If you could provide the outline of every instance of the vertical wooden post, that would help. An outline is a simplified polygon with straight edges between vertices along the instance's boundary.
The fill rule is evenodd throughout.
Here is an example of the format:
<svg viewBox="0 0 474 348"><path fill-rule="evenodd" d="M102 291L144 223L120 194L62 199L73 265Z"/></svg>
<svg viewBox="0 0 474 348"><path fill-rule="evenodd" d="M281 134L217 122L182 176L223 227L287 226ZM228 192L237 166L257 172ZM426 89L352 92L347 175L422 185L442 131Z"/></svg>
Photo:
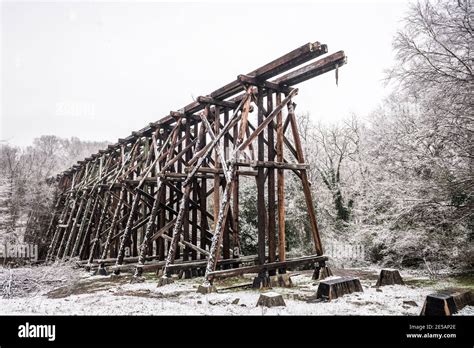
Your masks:
<svg viewBox="0 0 474 348"><path fill-rule="evenodd" d="M257 170L257 204L258 226L258 260L259 264L264 264L266 255L265 251L266 223L265 189L265 175L263 167L259 166ZM263 107L263 91L261 87L258 90L257 104L258 110L258 126L264 121ZM258 161L264 161L264 135L262 131L258 136L257 155ZM260 272L259 276L265 275L264 272Z"/></svg>
<svg viewBox="0 0 474 348"><path fill-rule="evenodd" d="M216 173L214 176L214 180L213 203L213 214L214 218L213 227L215 228L219 212L220 200L220 181L221 179L220 174ZM216 106L214 112L214 133L218 135L220 128L220 112L219 107ZM218 148L216 145L214 153L214 165L216 169L220 169L220 162ZM209 106L205 107L209 110Z"/></svg>
<svg viewBox="0 0 474 348"><path fill-rule="evenodd" d="M174 193L169 186L166 188L167 196L165 199L165 202L172 202L174 198ZM168 240L164 242L165 246L165 261L169 251L171 242ZM169 210L168 213L168 220L171 221L173 220L174 216L171 210ZM166 204L172 207L171 203L164 203ZM168 233L169 234L170 234L169 230Z"/></svg>
<svg viewBox="0 0 474 348"><path fill-rule="evenodd" d="M191 215L192 222L191 233L191 243L194 245L198 245L197 231L198 219L198 207L193 207ZM199 189L196 177L193 181L192 196L193 201L198 202L198 189ZM195 122L193 126L193 134L196 139L199 135L198 134L199 127L198 129L198 122ZM197 251L193 249L191 252L191 256L192 260L197 260ZM189 155L187 154L186 161L187 165L190 159L191 159L192 155L191 151L189 151ZM200 150L197 146L196 151Z"/></svg>
<svg viewBox="0 0 474 348"><path fill-rule="evenodd" d="M268 168L268 250L269 262L275 262L276 260L275 219L275 175L274 168ZM267 127L268 156L268 161L274 161L275 159L274 136L273 121ZM271 90L267 90L267 116L270 115L273 109L273 94ZM269 271L269 275L275 275L275 270Z"/></svg>
<svg viewBox="0 0 474 348"><path fill-rule="evenodd" d="M200 249L206 250L207 241L205 229L209 228L208 227L208 220L206 212L207 212L207 181L204 177L200 180L201 184L200 183L199 197L201 210L200 211L200 224L202 228L200 230ZM206 146L206 135L204 131L204 126L201 122L201 130L198 136L202 137L200 140L201 147ZM199 254L201 259L205 259L207 257L203 254Z"/></svg>
<svg viewBox="0 0 474 348"><path fill-rule="evenodd" d="M284 170L280 168L277 171L277 188L278 210L278 249L279 261L285 261L285 248L286 244L285 235L285 210L284 187ZM277 115L277 140L276 149L277 161L281 163L283 162L283 152L284 134L282 118L282 112L280 111ZM281 102L281 93L276 93L276 103L279 105Z"/></svg>
<svg viewBox="0 0 474 348"><path fill-rule="evenodd" d="M159 201L161 206L162 206L159 212L158 223L158 228L160 229L165 226L166 222L166 211L162 207L166 205L166 186L162 186L162 187L159 193ZM157 241L157 246L158 250L159 260L164 260L165 258L165 242L163 238L159 238Z"/></svg>
<svg viewBox="0 0 474 348"><path fill-rule="evenodd" d="M232 208L233 226L232 224L233 232L233 257L236 258L240 256L240 249L239 226L239 177L237 173L234 176L234 183L232 187L233 188L232 197ZM238 133L238 124L236 124L233 129L234 149L237 145Z"/></svg>
<svg viewBox="0 0 474 348"><path fill-rule="evenodd" d="M191 241L190 240L189 229L189 217L190 213L189 210L185 213L183 225L183 240L187 242ZM191 137L190 119L186 120L185 129L185 147L189 145L191 142L190 136ZM183 261L189 261L190 249L187 245L183 251ZM189 149L184 155L186 163L191 159L191 154ZM182 173L181 163L179 160L178 168L178 172ZM191 190L193 190L193 186L191 182ZM185 276L189 277L189 273ZM178 152L182 152L179 149Z"/></svg>

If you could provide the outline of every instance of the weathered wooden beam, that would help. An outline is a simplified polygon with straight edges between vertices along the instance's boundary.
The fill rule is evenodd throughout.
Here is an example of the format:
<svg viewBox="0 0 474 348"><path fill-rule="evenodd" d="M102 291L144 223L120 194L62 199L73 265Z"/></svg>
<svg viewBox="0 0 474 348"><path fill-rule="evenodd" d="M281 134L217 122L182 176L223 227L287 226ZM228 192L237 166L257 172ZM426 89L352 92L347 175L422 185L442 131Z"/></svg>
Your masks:
<svg viewBox="0 0 474 348"><path fill-rule="evenodd" d="M238 276L239 275L251 273L258 273L263 270L267 270L283 268L287 268L289 269L294 267L328 260L327 256L314 255L309 256L290 259L284 260L286 261L281 261L250 266L232 269L209 272L208 277L210 279Z"/></svg>
<svg viewBox="0 0 474 348"><path fill-rule="evenodd" d="M259 258L259 264L264 264L266 256L266 248L265 244L266 236L267 222L265 196L265 176L263 167L257 167L258 174L256 178L257 192L257 250ZM251 135L247 135L247 139L237 148L241 151L249 145L255 137L258 137L257 142L257 160L263 162L265 154L264 153L264 136L263 131L271 119L269 115L264 121L263 98L263 93L261 93L261 88L259 88L257 103L258 111L257 119L258 123L258 127ZM262 268L259 272L258 278L264 277L263 272L266 270Z"/></svg>
<svg viewBox="0 0 474 348"><path fill-rule="evenodd" d="M244 162L240 161L236 163L236 166L250 167L255 168L263 167L264 168L286 169L293 170L306 170L310 168L309 164L305 163L289 163L285 162L265 161L254 161Z"/></svg>
<svg viewBox="0 0 474 348"><path fill-rule="evenodd" d="M300 68L280 77L272 82L282 85L291 86L298 84L315 77L342 66L347 63L347 58L344 51L339 51L335 53Z"/></svg>
<svg viewBox="0 0 474 348"><path fill-rule="evenodd" d="M198 102L202 104L207 104L220 106L231 109L234 109L238 107L237 103L221 100L207 96L199 96L197 99Z"/></svg>
<svg viewBox="0 0 474 348"><path fill-rule="evenodd" d="M241 74L242 75L238 75L237 79L243 84L248 84L254 86L262 87L263 88L270 89L276 92L287 93L291 92L292 88L291 88L287 86L276 83L266 80L261 80L255 77Z"/></svg>
<svg viewBox="0 0 474 348"><path fill-rule="evenodd" d="M284 184L284 170L280 168L277 171L277 195L278 217L278 253L280 261L286 261L286 253L285 249L286 247L285 224L285 213ZM277 134L276 149L276 158L279 163L283 162L284 156L283 150L284 138L284 131L282 123L282 113L281 111L277 114L276 127ZM277 92L276 97L276 103L279 104L281 103L281 94Z"/></svg>
<svg viewBox="0 0 474 348"><path fill-rule="evenodd" d="M270 165L267 174L268 204L267 228L268 250L269 262L271 263L276 261L276 237L275 233L276 229L275 210L275 173L274 169L279 167L274 165L285 165L287 164L274 162L276 154L274 146L274 131L272 122L267 127L267 160L264 164ZM267 93L267 110L266 114L270 115L273 109L273 93ZM275 270L271 270L268 275L272 276L275 275Z"/></svg>
<svg viewBox="0 0 474 348"><path fill-rule="evenodd" d="M221 174L220 175L224 176L224 172L222 168L201 167L197 172L198 173ZM257 172L256 171L246 170L248 171L242 170L237 170L235 175L248 176L256 176ZM186 168L185 170L187 173L190 169L191 168ZM251 165L241 165L249 167ZM244 163L246 162L241 162Z"/></svg>
<svg viewBox="0 0 474 348"><path fill-rule="evenodd" d="M327 45L322 45L318 42L309 43L298 48L284 55L261 67L245 75L256 77L262 80L266 80L306 62L327 52ZM209 95L209 96L221 99L225 99L237 93L241 90L240 82L236 80L218 89Z"/></svg>
<svg viewBox="0 0 474 348"><path fill-rule="evenodd" d="M189 242L182 239L177 243L183 248L187 246L188 247L204 255L208 256L209 254L209 252L190 243ZM171 242L172 242L172 237L169 236L165 234L162 234L161 237ZM167 269L170 269L168 268L172 265L168 265Z"/></svg>

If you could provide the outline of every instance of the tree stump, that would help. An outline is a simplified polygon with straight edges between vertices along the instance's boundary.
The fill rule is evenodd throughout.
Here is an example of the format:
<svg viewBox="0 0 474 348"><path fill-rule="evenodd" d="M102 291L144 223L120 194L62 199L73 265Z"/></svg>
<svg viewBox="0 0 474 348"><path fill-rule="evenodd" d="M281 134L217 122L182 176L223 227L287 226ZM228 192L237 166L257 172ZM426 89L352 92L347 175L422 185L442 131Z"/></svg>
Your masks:
<svg viewBox="0 0 474 348"><path fill-rule="evenodd" d="M256 306L274 307L277 306L286 306L286 305L283 298L281 294L274 292L265 292L267 293L262 293L259 298Z"/></svg>
<svg viewBox="0 0 474 348"><path fill-rule="evenodd" d="M427 296L420 315L431 316L450 316L455 313L456 313L467 305L474 305L474 299L470 290L447 289L431 294L427 295Z"/></svg>
<svg viewBox="0 0 474 348"><path fill-rule="evenodd" d="M404 283L400 275L398 270L394 269L382 269L376 284L376 287L387 285L393 285L395 284L404 285Z"/></svg>
<svg viewBox="0 0 474 348"><path fill-rule="evenodd" d="M341 277L322 281L319 284L316 296L317 299L325 299L329 301L342 296L348 294L355 292L363 292L363 290L359 279L352 277Z"/></svg>

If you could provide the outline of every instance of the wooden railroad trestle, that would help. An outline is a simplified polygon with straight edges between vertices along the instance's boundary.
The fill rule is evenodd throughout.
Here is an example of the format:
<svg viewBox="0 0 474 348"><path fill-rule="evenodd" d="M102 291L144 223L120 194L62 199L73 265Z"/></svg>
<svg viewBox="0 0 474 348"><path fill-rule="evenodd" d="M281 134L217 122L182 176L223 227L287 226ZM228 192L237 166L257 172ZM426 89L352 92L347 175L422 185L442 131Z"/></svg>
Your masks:
<svg viewBox="0 0 474 348"><path fill-rule="evenodd" d="M128 268L137 278L146 270L162 270L161 283L168 283L172 272L182 271L186 277L205 274L206 284L211 286L213 278L253 271L263 277L284 271L287 266L307 262L321 264L325 262L306 170L308 166L305 162L296 120L294 98L298 92L294 85L340 67L347 62L343 50L309 62L327 53L327 46L316 42L304 45L246 75L239 75L236 80L226 85L157 121L87 158L57 176L57 196L47 233L51 241L47 253L47 261L79 258L79 263L88 267L113 266L115 274ZM300 178L305 197L314 245L314 255L297 259L287 260L285 254L285 227L284 182L286 170L291 170ZM258 255L240 256L239 225L239 179L242 175L256 178L258 222ZM250 263L248 267L239 267L243 262Z"/></svg>

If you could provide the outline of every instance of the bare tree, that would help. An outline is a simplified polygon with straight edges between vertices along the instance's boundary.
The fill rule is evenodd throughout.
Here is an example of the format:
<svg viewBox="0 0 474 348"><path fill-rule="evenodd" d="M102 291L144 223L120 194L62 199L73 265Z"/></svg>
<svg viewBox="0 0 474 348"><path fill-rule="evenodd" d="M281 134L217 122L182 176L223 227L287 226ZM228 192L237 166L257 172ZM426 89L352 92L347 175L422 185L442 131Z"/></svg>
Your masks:
<svg viewBox="0 0 474 348"><path fill-rule="evenodd" d="M472 58L474 23L471 0L459 0L439 1L433 3L429 1L419 2L411 6L409 14L405 19L405 27L397 33L393 45L396 55L397 64L389 76L400 81L404 87L417 91L433 88L437 90L441 88L450 95L462 88L472 88L473 71L472 64Z"/></svg>
<svg viewBox="0 0 474 348"><path fill-rule="evenodd" d="M462 214L465 219L473 221L474 189L474 145L473 138L474 128L473 85L474 81L473 66L474 21L471 0L450 0L452 1L419 2L411 7L403 29L397 33L394 42L397 63L388 76L391 80L399 82L406 94L420 108L418 117L414 118L413 147L418 159L423 161L424 173L434 179L439 188L434 204L452 205L457 207L457 214Z"/></svg>
<svg viewBox="0 0 474 348"><path fill-rule="evenodd" d="M359 138L359 127L357 119L355 116L341 124L329 125L320 123L315 125L310 119L308 114L298 115L298 123L306 155L306 161L311 164L311 168L309 172L309 176L312 181L321 180L331 194L331 199L336 212L336 219L346 222L348 222L350 217L350 211L353 203L352 198L346 198L343 191L344 182L351 179L357 167L344 162L355 162L358 155L360 139Z"/></svg>

